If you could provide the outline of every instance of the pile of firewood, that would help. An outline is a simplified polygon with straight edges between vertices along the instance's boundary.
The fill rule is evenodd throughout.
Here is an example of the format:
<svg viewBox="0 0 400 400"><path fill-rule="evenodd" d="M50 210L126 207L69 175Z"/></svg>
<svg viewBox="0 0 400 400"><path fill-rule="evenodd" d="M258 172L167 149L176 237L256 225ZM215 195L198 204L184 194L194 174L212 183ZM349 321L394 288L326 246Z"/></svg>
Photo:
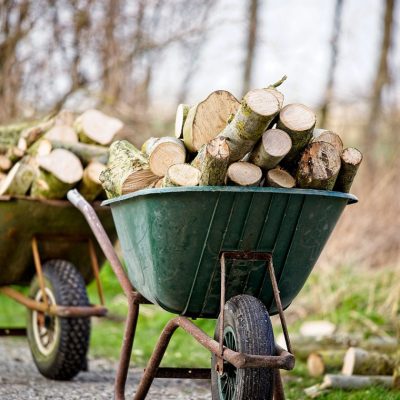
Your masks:
<svg viewBox="0 0 400 400"><path fill-rule="evenodd" d="M144 188L179 186L217 186L221 185L266 186L285 188L297 187L348 192L362 159L361 153L355 148L343 149L342 139L334 132L324 129L316 129L316 114L303 104L290 104L283 106L284 96L277 88L285 78L266 88L250 90L240 102L229 92L222 90L213 92L204 100L192 107L182 103L177 108L174 137L151 138L145 142L140 151L127 141L117 141L111 145L108 167L100 176L108 197L112 198Z"/></svg>
<svg viewBox="0 0 400 400"><path fill-rule="evenodd" d="M115 135L123 126L122 122L108 116L96 110L88 110L76 118L72 111L64 110L54 116L41 121L4 126L0 126L0 196L6 195L15 196L30 196L35 198L56 199L62 199L70 188L77 187L87 200L91 201L96 199L103 191L99 177L108 162L108 147Z"/></svg>

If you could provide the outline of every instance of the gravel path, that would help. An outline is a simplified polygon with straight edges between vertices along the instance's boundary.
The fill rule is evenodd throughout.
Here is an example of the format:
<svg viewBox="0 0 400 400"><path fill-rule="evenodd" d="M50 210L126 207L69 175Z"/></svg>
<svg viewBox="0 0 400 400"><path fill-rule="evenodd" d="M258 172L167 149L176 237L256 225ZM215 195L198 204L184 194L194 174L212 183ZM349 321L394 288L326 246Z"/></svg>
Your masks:
<svg viewBox="0 0 400 400"><path fill-rule="evenodd" d="M99 400L105 399L109 400L113 398L113 381L116 368L115 363L102 359L90 360L90 372L80 373L72 382L55 382L46 379L39 374L32 360L26 340L10 338L0 338L0 399L9 400ZM211 399L209 381L174 380L156 379L146 399L153 400L200 400ZM127 399L132 399L141 371L137 369L131 369L128 384Z"/></svg>

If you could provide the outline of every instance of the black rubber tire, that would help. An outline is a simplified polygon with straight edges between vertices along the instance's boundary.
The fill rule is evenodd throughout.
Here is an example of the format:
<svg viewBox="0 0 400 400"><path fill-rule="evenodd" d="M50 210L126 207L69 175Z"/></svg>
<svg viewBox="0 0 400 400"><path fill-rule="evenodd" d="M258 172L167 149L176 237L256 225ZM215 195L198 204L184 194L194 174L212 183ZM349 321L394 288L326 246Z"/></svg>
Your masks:
<svg viewBox="0 0 400 400"><path fill-rule="evenodd" d="M33 322L34 315L32 310L28 310L27 332L28 340L33 359L40 373L47 378L55 380L70 380L85 368L87 352L89 347L91 325L89 317L77 318L64 318L54 317L53 321L57 320L59 328L54 335L54 346L48 355L41 351L34 333ZM83 277L71 263L64 260L50 260L43 265L43 271L46 287L52 294L57 305L70 306L90 306ZM40 289L38 280L35 276L31 284L30 297L34 298Z"/></svg>
<svg viewBox="0 0 400 400"><path fill-rule="evenodd" d="M258 355L275 355L275 345L273 331L270 319L266 308L262 302L252 296L246 295L240 295L232 298L225 304L224 331L224 340L226 339L225 345L231 347L228 342L232 342L232 333L235 337L234 339L236 351ZM271 400L273 396L273 370L265 368L254 369L250 368L246 369L236 369L230 364L224 364L224 371L231 376L231 382L230 387L234 386L234 393L219 392L227 375L220 377L215 369L216 361L216 357L212 356L212 375L211 383L212 387L212 400ZM216 340L219 340L219 328L220 320L218 320L214 336ZM232 374L232 368L235 372L236 378Z"/></svg>

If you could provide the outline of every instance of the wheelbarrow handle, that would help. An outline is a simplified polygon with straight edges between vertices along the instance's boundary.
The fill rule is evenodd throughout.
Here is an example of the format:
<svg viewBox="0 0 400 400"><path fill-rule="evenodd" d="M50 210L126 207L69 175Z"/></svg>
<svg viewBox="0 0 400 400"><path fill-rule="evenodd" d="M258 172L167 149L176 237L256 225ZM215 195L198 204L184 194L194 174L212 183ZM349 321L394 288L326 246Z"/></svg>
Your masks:
<svg viewBox="0 0 400 400"><path fill-rule="evenodd" d="M110 263L113 270L120 284L129 299L134 291L134 290L127 277L120 261L108 236L95 211L89 202L85 200L83 196L75 189L68 191L67 196L68 200L79 210L81 211L87 222L106 257Z"/></svg>

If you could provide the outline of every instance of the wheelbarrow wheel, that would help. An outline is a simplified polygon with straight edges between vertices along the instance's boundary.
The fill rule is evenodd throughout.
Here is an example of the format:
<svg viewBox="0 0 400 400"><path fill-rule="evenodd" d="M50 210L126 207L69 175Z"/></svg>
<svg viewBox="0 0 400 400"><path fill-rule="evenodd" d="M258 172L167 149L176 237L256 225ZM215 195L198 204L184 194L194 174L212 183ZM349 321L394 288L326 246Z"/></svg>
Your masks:
<svg viewBox="0 0 400 400"><path fill-rule="evenodd" d="M29 309L27 325L27 336L33 359L40 373L47 378L57 380L70 380L86 367L86 357L89 345L90 331L90 318L86 317L80 318L61 318ZM43 265L43 272L47 299L50 305L54 304L66 306L90 306L83 278L72 263L62 260L50 260ZM37 301L44 301L37 277L32 280L30 296Z"/></svg>
<svg viewBox="0 0 400 400"><path fill-rule="evenodd" d="M239 352L258 355L275 355L275 346L272 325L266 308L260 300L248 295L240 295L232 298L225 304L224 329L224 346ZM223 374L219 375L216 371L217 358L212 356L212 400L271 400L273 395L273 370L265 368L252 368L238 369L225 361ZM215 332L215 339L219 341L219 318Z"/></svg>

